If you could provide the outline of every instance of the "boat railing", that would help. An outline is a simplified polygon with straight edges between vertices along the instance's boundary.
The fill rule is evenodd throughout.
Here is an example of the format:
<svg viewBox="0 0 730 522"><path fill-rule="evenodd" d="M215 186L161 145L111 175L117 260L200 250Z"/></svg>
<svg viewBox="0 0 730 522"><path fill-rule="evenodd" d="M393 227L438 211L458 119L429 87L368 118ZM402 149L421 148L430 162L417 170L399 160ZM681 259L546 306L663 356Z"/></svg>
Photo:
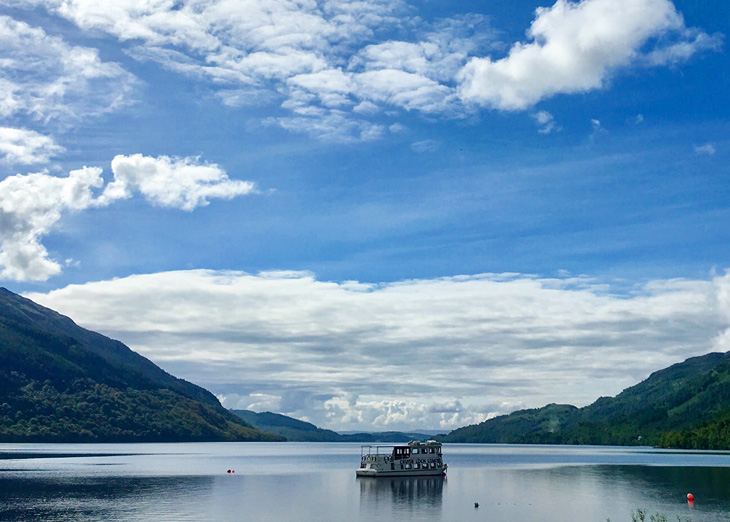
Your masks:
<svg viewBox="0 0 730 522"><path fill-rule="evenodd" d="M361 448L361 456L388 456L392 455L393 450L395 447L395 445L362 445ZM373 454L373 450L376 452Z"/></svg>

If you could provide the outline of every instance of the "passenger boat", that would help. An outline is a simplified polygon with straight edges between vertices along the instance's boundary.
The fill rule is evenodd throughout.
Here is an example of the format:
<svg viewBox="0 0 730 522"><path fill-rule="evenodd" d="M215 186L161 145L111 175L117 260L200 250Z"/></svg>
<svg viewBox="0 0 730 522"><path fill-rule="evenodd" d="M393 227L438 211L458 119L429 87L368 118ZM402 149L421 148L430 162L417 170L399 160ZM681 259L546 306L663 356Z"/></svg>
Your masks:
<svg viewBox="0 0 730 522"><path fill-rule="evenodd" d="M361 447L361 461L360 468L356 470L356 476L361 477L428 476L440 475L445 476L447 467L442 458L442 443L430 440L424 443L417 441L411 441L406 445L373 446L367 445Z"/></svg>

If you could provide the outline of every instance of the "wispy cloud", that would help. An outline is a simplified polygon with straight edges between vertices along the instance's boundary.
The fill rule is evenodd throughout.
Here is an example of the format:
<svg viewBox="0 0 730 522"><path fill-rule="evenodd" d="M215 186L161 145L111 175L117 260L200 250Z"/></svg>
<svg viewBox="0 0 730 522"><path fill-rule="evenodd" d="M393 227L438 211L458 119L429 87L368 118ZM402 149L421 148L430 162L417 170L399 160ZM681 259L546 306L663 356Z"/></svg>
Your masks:
<svg viewBox="0 0 730 522"><path fill-rule="evenodd" d="M538 132L542 134L549 134L554 131L560 131L561 127L556 123L554 116L550 113L546 111L542 110L532 115L539 127Z"/></svg>
<svg viewBox="0 0 730 522"><path fill-rule="evenodd" d="M436 140L422 140L411 144L411 149L418 153L433 152L437 150L441 144Z"/></svg>
<svg viewBox="0 0 730 522"><path fill-rule="evenodd" d="M46 279L61 272L62 265L51 258L40 240L52 230L65 212L108 206L116 200L129 198L138 193L155 205L191 211L197 207L207 205L210 197L228 199L254 191L254 186L251 182L232 180L217 165L199 164L196 158L173 159L166 157L152 158L138 154L130 156L116 156L112 162L113 181L104 186L101 168L87 167L72 171L65 177L57 177L45 172L11 176L0 182L0 278L21 281Z"/></svg>
<svg viewBox="0 0 730 522"><path fill-rule="evenodd" d="M716 150L714 144L710 143L707 143L703 145L698 145L694 146L694 150L695 154L711 156L715 154Z"/></svg>
<svg viewBox="0 0 730 522"><path fill-rule="evenodd" d="M35 28L6 16L0 16L0 72L0 115L9 118L19 116L30 117L43 123L51 121L66 124L75 122L87 116L93 116L116 110L132 102L132 93L137 83L136 78L117 64L102 61L96 49L69 45L61 38L48 35L43 29Z"/></svg>
<svg viewBox="0 0 730 522"><path fill-rule="evenodd" d="M65 149L59 145L49 136L43 135L31 130L7 127L0 127L0 160L10 164L23 164L25 165L47 163L52 157L65 151Z"/></svg>
<svg viewBox="0 0 730 522"><path fill-rule="evenodd" d="M585 404L602 395L613 395L663 366L715 349L728 350L730 315L730 275L708 280L654 280L628 294L613 295L609 283L582 277L541 278L515 274L488 274L374 284L320 281L310 273L288 272L243 273L198 270L151 274L73 286L29 297L75 318L80 324L118 338L173 372L211 388L230 406L270 409L304 417L332 427L453 427L523 406L539 406L552 401Z"/></svg>

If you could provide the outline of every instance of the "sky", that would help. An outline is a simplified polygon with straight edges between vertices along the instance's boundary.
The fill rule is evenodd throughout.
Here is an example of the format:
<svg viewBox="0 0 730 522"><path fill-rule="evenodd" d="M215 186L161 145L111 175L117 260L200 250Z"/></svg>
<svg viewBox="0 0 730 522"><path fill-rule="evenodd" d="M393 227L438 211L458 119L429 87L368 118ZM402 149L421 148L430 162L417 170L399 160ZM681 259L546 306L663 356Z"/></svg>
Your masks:
<svg viewBox="0 0 730 522"><path fill-rule="evenodd" d="M0 5L0 285L73 318L80 325L118 339L173 374L212 390L225 407L280 412L335 430L449 430L519 409L555 402L583 406L639 382L655 371L695 355L730 350L730 65L726 44L730 7L724 0L609 0L492 2L428 0L1 0Z"/></svg>

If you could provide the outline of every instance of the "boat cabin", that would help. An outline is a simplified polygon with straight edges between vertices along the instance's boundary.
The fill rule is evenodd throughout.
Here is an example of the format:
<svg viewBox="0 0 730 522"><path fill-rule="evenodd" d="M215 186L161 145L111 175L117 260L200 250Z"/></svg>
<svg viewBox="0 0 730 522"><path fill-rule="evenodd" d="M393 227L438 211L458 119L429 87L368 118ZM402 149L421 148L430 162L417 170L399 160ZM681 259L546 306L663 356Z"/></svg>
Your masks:
<svg viewBox="0 0 730 522"><path fill-rule="evenodd" d="M361 464L357 476L392 476L404 474L415 475L421 475L444 474L447 466L443 462L440 442L429 440L424 443L417 441L410 441L407 445L379 446L366 445L361 447Z"/></svg>

